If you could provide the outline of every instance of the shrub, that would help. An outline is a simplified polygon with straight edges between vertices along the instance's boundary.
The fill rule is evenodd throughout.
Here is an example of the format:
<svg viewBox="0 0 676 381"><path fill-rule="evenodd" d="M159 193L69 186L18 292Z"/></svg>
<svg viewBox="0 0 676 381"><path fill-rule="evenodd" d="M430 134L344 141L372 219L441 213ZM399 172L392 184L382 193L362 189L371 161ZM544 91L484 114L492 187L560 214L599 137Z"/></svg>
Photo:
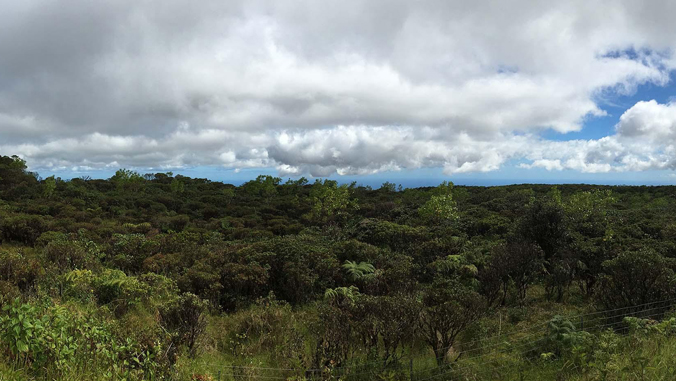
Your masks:
<svg viewBox="0 0 676 381"><path fill-rule="evenodd" d="M614 309L623 308L627 315L646 308L638 306L636 310L629 307L668 300L674 297L676 283L673 270L669 268L667 260L660 255L649 249L644 249L637 251L628 251L611 260L605 261L603 265L604 273L600 281L600 286L596 296L598 304L604 309ZM670 306L658 303L652 307L668 308ZM650 312L660 312L654 309Z"/></svg>
<svg viewBox="0 0 676 381"><path fill-rule="evenodd" d="M582 347L590 349L591 345L592 336L589 332L577 330L574 324L569 320L559 315L557 315L547 323L547 332L544 339L543 346L545 350L557 356L561 356L565 353L570 354L575 347L578 351Z"/></svg>
<svg viewBox="0 0 676 381"><path fill-rule="evenodd" d="M247 357L254 353L268 351L276 362L280 362L287 367L293 367L307 362L305 351L305 343L307 339L297 326L298 318L296 314L288 303L276 299L273 293L265 298L259 298L250 308L241 311L231 316L231 325L221 340L220 347L238 357Z"/></svg>
<svg viewBox="0 0 676 381"><path fill-rule="evenodd" d="M146 238L144 234L135 233L133 234L114 234L112 238L109 250L110 263L116 267L128 273L138 273L142 268L143 261L157 252L159 245L156 241Z"/></svg>
<svg viewBox="0 0 676 381"><path fill-rule="evenodd" d="M135 224L131 223L127 223L123 224L123 228L129 232L129 233L144 234L148 233L152 228L151 224L147 222L146 222Z"/></svg>
<svg viewBox="0 0 676 381"><path fill-rule="evenodd" d="M160 312L161 324L172 336L172 341L177 345L185 345L191 357L196 355L198 347L198 341L206 328L207 322L206 311L207 307L207 303L195 295L189 293L185 293L171 302L161 307Z"/></svg>
<svg viewBox="0 0 676 381"><path fill-rule="evenodd" d="M0 280L7 282L16 286L20 291L25 292L31 289L35 286L37 279L44 274L44 270L37 259L33 258L29 258L25 255L23 250L4 250L0 249Z"/></svg>
<svg viewBox="0 0 676 381"><path fill-rule="evenodd" d="M477 293L454 280L439 279L425 289L423 295L421 315L419 322L419 337L428 344L434 352L438 365L445 363L447 353L454 343L457 336L466 328L480 318L485 311L485 303L482 297Z"/></svg>
<svg viewBox="0 0 676 381"><path fill-rule="evenodd" d="M528 288L543 272L543 253L537 245L529 243L510 243L505 245L496 246L489 260L480 277L483 282L483 288L486 295L488 295L491 302L497 299L497 294L502 294L501 304L505 304L510 284L514 286L515 296L520 305L524 304L526 297Z"/></svg>
<svg viewBox="0 0 676 381"><path fill-rule="evenodd" d="M381 356L383 364L395 364L403 356L404 346L412 341L421 305L412 295L377 296L362 295L357 300L353 309L352 325L371 355Z"/></svg>
<svg viewBox="0 0 676 381"><path fill-rule="evenodd" d="M21 296L21 292L17 286L13 283L2 280L0 280L0 307L4 306L7 303L12 300Z"/></svg>
<svg viewBox="0 0 676 381"><path fill-rule="evenodd" d="M180 232L184 230L190 221L189 216L185 215L177 215L179 216L167 217L162 217L157 219L156 224L162 232Z"/></svg>
<svg viewBox="0 0 676 381"><path fill-rule="evenodd" d="M363 242L369 243L375 246L388 247L395 251L403 251L414 245L418 245L429 239L429 235L425 229L383 221L372 219L364 219L358 225L356 229L356 238Z"/></svg>
<svg viewBox="0 0 676 381"><path fill-rule="evenodd" d="M76 374L95 367L112 379L149 379L160 372L160 364L156 361L159 356L158 347L144 346L129 338L121 339L116 338L107 324L92 317L85 317L81 314L73 312L62 306L57 305L40 308L30 304L23 304L17 299L12 303L3 307L3 314L0 318L0 349L16 364L32 369L34 373L40 375L39 379L56 379L65 372Z"/></svg>
<svg viewBox="0 0 676 381"><path fill-rule="evenodd" d="M60 240L67 240L67 235L61 232L52 231L48 231L41 234L40 236L36 241L35 246L42 248L46 247L50 242Z"/></svg>
<svg viewBox="0 0 676 381"><path fill-rule="evenodd" d="M44 250L45 258L55 266L61 273L69 270L90 268L94 266L95 258L91 258L85 248L77 242L68 240L58 239L48 243Z"/></svg>
<svg viewBox="0 0 676 381"><path fill-rule="evenodd" d="M114 311L117 316L122 316L131 309L147 301L151 291L149 286L145 283L139 282L137 278L128 276L122 272L123 271L106 269L98 276L92 279L92 287L97 300L100 305L107 305Z"/></svg>
<svg viewBox="0 0 676 381"><path fill-rule="evenodd" d="M42 216L20 214L2 218L0 221L0 239L8 241L14 241L21 242L27 245L33 245L40 236L43 233L49 230L49 224Z"/></svg>

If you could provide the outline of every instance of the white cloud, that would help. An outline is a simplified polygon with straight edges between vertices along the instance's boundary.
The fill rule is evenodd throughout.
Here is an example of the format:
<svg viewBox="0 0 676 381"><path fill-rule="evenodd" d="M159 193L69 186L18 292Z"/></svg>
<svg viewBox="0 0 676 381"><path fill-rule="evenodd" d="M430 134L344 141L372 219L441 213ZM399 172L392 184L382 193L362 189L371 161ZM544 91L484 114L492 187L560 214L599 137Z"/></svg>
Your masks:
<svg viewBox="0 0 676 381"><path fill-rule="evenodd" d="M551 160L549 159L538 159L529 164L522 163L518 166L525 168L543 168L549 171L556 170L560 171L564 169L560 159Z"/></svg>
<svg viewBox="0 0 676 381"><path fill-rule="evenodd" d="M673 138L676 131L676 104L658 104L654 99L646 102L642 101L637 103L632 107L623 113L617 126L617 133L622 136L627 137L658 140L668 138Z"/></svg>
<svg viewBox="0 0 676 381"><path fill-rule="evenodd" d="M215 164L232 168L274 167L284 174L365 174L405 168L443 167L447 174L497 170L513 159L524 160L523 167L590 172L627 171L673 167L675 106L640 101L622 116L616 133L600 140L557 142L536 137L544 128L563 133L580 130L585 119L604 116L599 104L607 95L632 93L642 83L666 84L674 66L676 5L669 1L604 3L592 1L502 1L489 4L433 0L415 2L396 0L313 1L309 0L245 1L124 0L97 4L76 0L58 4L47 0L0 1L0 153L24 155L34 168L105 168L113 165L160 168Z"/></svg>

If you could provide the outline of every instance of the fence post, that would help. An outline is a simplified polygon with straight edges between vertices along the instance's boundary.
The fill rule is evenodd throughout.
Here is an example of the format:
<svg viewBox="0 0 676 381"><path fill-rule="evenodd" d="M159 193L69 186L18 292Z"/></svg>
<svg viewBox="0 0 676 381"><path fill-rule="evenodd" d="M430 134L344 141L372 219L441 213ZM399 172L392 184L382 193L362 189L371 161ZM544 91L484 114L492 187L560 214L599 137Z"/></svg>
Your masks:
<svg viewBox="0 0 676 381"><path fill-rule="evenodd" d="M413 359L411 356L409 363L409 369L410 381L413 381Z"/></svg>
<svg viewBox="0 0 676 381"><path fill-rule="evenodd" d="M221 381L221 370L219 370L217 376L217 381Z"/></svg>

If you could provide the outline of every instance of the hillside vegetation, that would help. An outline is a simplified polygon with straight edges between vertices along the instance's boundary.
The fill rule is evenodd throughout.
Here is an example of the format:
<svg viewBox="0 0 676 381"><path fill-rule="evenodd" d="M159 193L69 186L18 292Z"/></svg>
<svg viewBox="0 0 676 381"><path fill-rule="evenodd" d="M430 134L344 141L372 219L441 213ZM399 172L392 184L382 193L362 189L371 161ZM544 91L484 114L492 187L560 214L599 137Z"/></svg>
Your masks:
<svg viewBox="0 0 676 381"><path fill-rule="evenodd" d="M378 189L323 180L288 180L263 175L240 186L164 173L142 175L123 169L107 180L40 178L19 157L0 157L0 380L609 380L676 380L676 259L676 187L639 187L522 185L495 187L460 187L447 182L433 188L404 189L388 182Z"/></svg>

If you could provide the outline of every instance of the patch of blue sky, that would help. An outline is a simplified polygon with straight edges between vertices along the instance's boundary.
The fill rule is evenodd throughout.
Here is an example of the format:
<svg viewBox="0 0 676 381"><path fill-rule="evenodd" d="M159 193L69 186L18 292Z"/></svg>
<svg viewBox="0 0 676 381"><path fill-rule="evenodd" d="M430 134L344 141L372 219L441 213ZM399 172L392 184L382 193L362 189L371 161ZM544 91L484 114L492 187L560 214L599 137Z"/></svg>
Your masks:
<svg viewBox="0 0 676 381"><path fill-rule="evenodd" d="M615 126L619 121L620 116L628 109L641 101L647 101L654 100L660 103L668 103L676 99L676 73L672 72L670 75L669 81L666 85L662 86L652 83L647 83L637 87L636 92L626 95L612 91L605 91L596 95L595 99L600 108L606 112L605 116L594 117L592 116L586 118L580 131L565 133L560 133L550 129L543 131L540 135L543 139L560 141L575 140L581 139L586 140L598 139L615 134Z"/></svg>

